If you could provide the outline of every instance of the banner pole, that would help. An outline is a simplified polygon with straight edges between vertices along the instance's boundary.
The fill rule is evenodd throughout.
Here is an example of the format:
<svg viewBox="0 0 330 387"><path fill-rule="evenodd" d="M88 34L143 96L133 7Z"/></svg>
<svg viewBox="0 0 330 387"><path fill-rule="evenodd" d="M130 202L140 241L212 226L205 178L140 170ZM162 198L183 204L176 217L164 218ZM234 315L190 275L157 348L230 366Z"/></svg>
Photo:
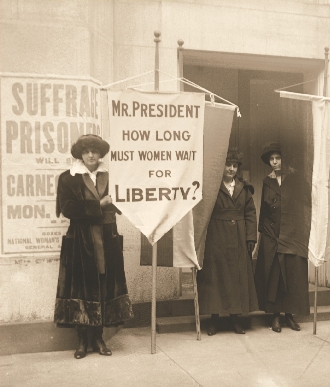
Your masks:
<svg viewBox="0 0 330 387"><path fill-rule="evenodd" d="M324 48L325 52L325 60L324 77L324 83L323 96L326 97L327 97L327 93L328 79L328 68L329 58L328 60L329 52L329 47L326 47Z"/></svg>
<svg viewBox="0 0 330 387"><path fill-rule="evenodd" d="M314 303L314 314L313 331L313 335L316 335L317 325L317 305L318 285L318 267L315 267L315 282ZM329 58L328 60L329 52L329 47L325 47L324 49L325 51L324 53L325 57L324 74L324 78L323 97L327 97L328 76L328 66Z"/></svg>
<svg viewBox="0 0 330 387"><path fill-rule="evenodd" d="M160 37L161 33L159 31L155 31L154 34L155 38L154 39L155 44L156 42L155 53L155 70L154 87L155 91L159 91L159 42L161 41Z"/></svg>
<svg viewBox="0 0 330 387"><path fill-rule="evenodd" d="M152 247L152 294L151 327L151 354L155 354L156 352L156 296L157 274L157 241Z"/></svg>
<svg viewBox="0 0 330 387"><path fill-rule="evenodd" d="M314 312L313 329L313 335L316 335L317 323L317 304L318 286L318 267L315 267L315 283L314 300Z"/></svg>
<svg viewBox="0 0 330 387"><path fill-rule="evenodd" d="M323 93L323 97L326 97L328 93L328 73L329 53L329 47L324 47L324 76ZM314 302L314 318L313 331L313 335L316 335L317 314L317 294L319 282L319 269L317 265L315 268L315 281Z"/></svg>
<svg viewBox="0 0 330 387"><path fill-rule="evenodd" d="M192 269L193 285L194 296L195 316L196 330L197 336L197 340L201 340L200 320L199 311L198 295L197 280L197 270L194 266Z"/></svg>
<svg viewBox="0 0 330 387"><path fill-rule="evenodd" d="M152 247L152 293L151 328L151 354L156 354L156 302L157 268L157 241ZM161 32L155 30L154 35L154 42L156 43L155 52L155 70L154 87L155 91L159 91L159 45Z"/></svg>
<svg viewBox="0 0 330 387"><path fill-rule="evenodd" d="M201 340L200 320L199 311L198 293L197 282L197 269L195 268L191 268L192 272L193 288L194 296L195 318L197 340ZM178 47L179 46L177 50L178 54L178 77L179 79L183 78L183 47L184 41L180 38L177 43L178 43ZM184 91L183 83L180 81L178 81L178 87L179 91Z"/></svg>

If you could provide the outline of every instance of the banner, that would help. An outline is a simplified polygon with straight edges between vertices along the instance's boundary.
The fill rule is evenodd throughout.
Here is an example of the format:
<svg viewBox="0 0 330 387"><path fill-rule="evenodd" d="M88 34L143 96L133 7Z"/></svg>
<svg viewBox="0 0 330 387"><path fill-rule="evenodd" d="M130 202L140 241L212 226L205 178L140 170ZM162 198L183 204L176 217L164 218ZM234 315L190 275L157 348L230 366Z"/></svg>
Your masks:
<svg viewBox="0 0 330 387"><path fill-rule="evenodd" d="M205 188L203 191L203 200L193 209L194 231L194 236L197 255L200 266L203 267L205 244L207 229L219 191L221 183L228 150L233 118L236 107L231 105L219 104L213 104L207 103L205 110L204 137L204 162L203 185Z"/></svg>
<svg viewBox="0 0 330 387"><path fill-rule="evenodd" d="M205 242L207 229L220 187L228 148L235 106L205 102L204 129L203 182L203 199L183 218L167 233L158 241L157 248L157 265L169 267L196 267L199 269L203 266ZM143 235L141 241L141 265L152 265L152 248Z"/></svg>
<svg viewBox="0 0 330 387"><path fill-rule="evenodd" d="M297 100L300 105L309 104L312 112L312 128L313 156L311 198L311 218L310 233L308 247L308 258L316 267L320 266L326 261L330 259L330 226L329 222L330 218L330 123L330 98L304 94L285 92L280 92L281 97ZM308 153L302 156L306 159L306 163L312 164L308 158ZM306 112L306 106L302 106L301 111ZM298 194L301 199L301 190ZM303 165L302 159L299 164ZM290 152L294 152L291 147Z"/></svg>
<svg viewBox="0 0 330 387"><path fill-rule="evenodd" d="M100 93L96 82L88 80L67 79L50 76L23 76L2 74L0 87L1 99L1 209L2 253L40 253L60 251L61 238L68 228L68 219L55 217L55 207L57 180L61 172L70 168L73 160L70 152L72 143L81 135L88 133L101 134L100 121Z"/></svg>
<svg viewBox="0 0 330 387"><path fill-rule="evenodd" d="M110 131L110 172L109 191L114 203L130 221L135 226L146 236L152 245L156 242L180 220L202 199L203 153L204 94L196 93L163 93L141 92L132 90L124 91L114 91L108 90L108 96Z"/></svg>

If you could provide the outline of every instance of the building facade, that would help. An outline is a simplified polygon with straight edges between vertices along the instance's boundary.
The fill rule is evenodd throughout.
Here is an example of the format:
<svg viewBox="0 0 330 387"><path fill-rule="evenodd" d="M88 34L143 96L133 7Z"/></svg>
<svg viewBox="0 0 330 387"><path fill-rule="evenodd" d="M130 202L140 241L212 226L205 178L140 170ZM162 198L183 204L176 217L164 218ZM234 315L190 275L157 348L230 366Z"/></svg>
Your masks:
<svg viewBox="0 0 330 387"><path fill-rule="evenodd" d="M160 90L194 90L189 86L178 85L177 76L183 76L239 106L243 117L235 119L230 142L241 147L245 156L244 173L255 186L261 186L261 180L266 172L260 161L261 143L268 138L276 138L278 99L275 89L310 81L299 86L298 91L322 95L324 83L324 48L330 45L330 1L252 0L68 0L0 0L1 43L2 53L0 57L1 85L1 176L1 239L0 274L1 300L0 307L1 325L51 323L57 282L61 224L48 222L54 219L56 177L69 161L66 156L62 164L56 155L68 155L71 137L65 138L67 127L65 121L59 121L57 107L60 102L58 90L78 90L77 103L90 119L79 131L100 133L107 139L107 127L99 125L102 112L102 95L98 93L98 86L126 80L115 87L139 86L152 90L155 55L154 31L160 31ZM149 302L151 298L151 267L140 267L140 234L122 215L118 220L119 231L124 235L124 252L128 286L133 303ZM171 299L180 297L180 269L158 268L157 299ZM25 230L47 224L38 242L30 240ZM329 286L330 270L327 264L320 269L320 285ZM52 153L49 148L53 131L57 133L61 146ZM24 106L29 91L36 97L34 106ZM22 169L9 174L10 162L17 160ZM37 161L42 156L47 167L41 172ZM257 207L260 201L260 190L256 190L255 200ZM46 90L52 93L52 102L42 93ZM75 123L68 133L78 133ZM24 164L33 171L24 175ZM37 179L40 179L39 198L37 194ZM42 134L40 138L30 134L38 131ZM21 151L15 160L15 147ZM38 243L40 250L28 247ZM309 281L314 282L312 266ZM10 98L14 98L15 104L9 103ZM52 103L52 112L46 109ZM48 203L43 208L42 200Z"/></svg>

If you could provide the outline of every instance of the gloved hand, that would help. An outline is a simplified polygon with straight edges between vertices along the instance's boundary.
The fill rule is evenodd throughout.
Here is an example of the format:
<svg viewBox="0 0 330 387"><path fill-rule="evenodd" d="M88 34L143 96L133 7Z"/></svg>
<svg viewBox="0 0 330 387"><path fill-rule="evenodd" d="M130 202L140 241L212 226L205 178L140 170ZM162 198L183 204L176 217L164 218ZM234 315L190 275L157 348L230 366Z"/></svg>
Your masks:
<svg viewBox="0 0 330 387"><path fill-rule="evenodd" d="M252 253L255 247L255 242L253 241L248 241L246 242L247 246L247 249L251 259L252 259Z"/></svg>
<svg viewBox="0 0 330 387"><path fill-rule="evenodd" d="M100 201L101 208L102 207L103 207L107 205L112 204L112 199L110 195L107 195L103 197Z"/></svg>

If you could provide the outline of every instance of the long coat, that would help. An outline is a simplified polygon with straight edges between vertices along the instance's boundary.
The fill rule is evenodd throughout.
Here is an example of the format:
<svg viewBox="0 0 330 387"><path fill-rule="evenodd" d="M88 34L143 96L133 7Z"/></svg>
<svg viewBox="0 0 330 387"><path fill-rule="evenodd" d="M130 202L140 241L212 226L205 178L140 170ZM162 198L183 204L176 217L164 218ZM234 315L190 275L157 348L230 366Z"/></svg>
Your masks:
<svg viewBox="0 0 330 387"><path fill-rule="evenodd" d="M54 316L54 321L60 326L71 326L77 324L96 326L109 326L121 323L132 316L132 306L128 295L124 267L123 255L115 219L116 208L111 204L101 208L100 199L107 194L108 180L108 172L98 172L96 188L88 175L77 174L72 177L69 170L60 175L58 183L57 200L57 217L61 214L71 220L66 236L63 237L61 250L58 283ZM96 232L99 228L101 238L101 243L103 263L103 270L105 277L105 290L100 287L100 261L98 257ZM104 295L104 305L101 305L101 290Z"/></svg>
<svg viewBox="0 0 330 387"><path fill-rule="evenodd" d="M263 180L263 184L260 213L258 228L260 235L259 247L255 275L255 281L260 310L273 313L282 312L293 313L305 315L309 315L308 284L308 266L307 262L310 225L310 207L309 188L306 182L295 172L291 172L284 179L280 188L276 178L267 177Z"/></svg>
<svg viewBox="0 0 330 387"><path fill-rule="evenodd" d="M252 196L247 185L235 178L235 189L232 197L222 182L207 231L203 269L197 275L200 310L201 314L245 314L258 309L251 259L247 250L246 241L256 241L257 231L256 212Z"/></svg>

